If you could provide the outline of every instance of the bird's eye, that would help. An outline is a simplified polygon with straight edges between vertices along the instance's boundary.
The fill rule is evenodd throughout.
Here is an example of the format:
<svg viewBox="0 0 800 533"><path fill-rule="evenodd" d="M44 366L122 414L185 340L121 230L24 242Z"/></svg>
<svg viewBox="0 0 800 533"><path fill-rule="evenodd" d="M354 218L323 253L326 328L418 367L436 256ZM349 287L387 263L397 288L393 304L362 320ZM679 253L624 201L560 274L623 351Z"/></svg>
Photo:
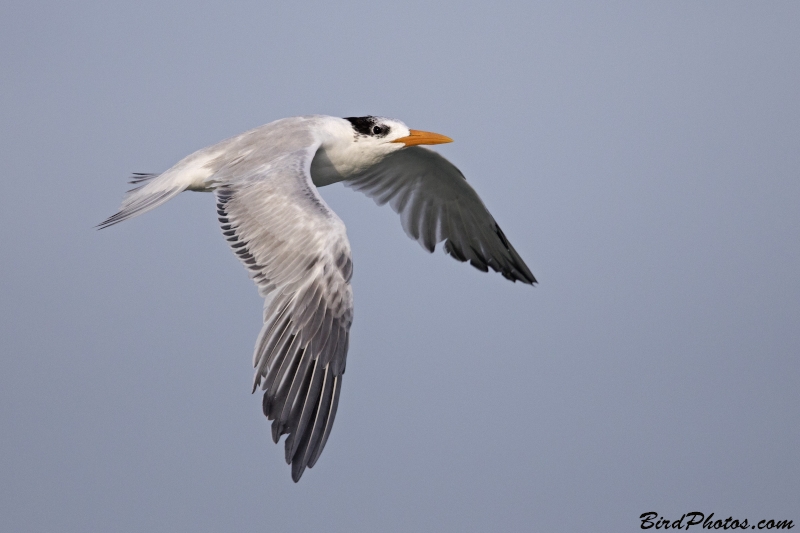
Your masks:
<svg viewBox="0 0 800 533"><path fill-rule="evenodd" d="M384 132L384 130L381 126L377 126L377 125L372 128L372 133L376 135L378 135Z"/></svg>

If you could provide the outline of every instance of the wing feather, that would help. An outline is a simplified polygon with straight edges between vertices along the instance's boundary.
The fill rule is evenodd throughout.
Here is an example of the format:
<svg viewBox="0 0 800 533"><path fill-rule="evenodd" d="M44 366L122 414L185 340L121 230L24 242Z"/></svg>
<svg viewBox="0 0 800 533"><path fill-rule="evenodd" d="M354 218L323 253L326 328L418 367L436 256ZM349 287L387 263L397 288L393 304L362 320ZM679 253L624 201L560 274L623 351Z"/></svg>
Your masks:
<svg viewBox="0 0 800 533"><path fill-rule="evenodd" d="M313 467L318 459L328 439L329 434L334 421L338 405L341 386L341 375L337 374L334 368L331 373L333 376L333 384L330 405L325 416L324 427L320 440L308 464L309 468Z"/></svg>
<svg viewBox="0 0 800 533"><path fill-rule="evenodd" d="M335 414L347 350L346 341L352 320L353 304L349 280L352 273L350 250L343 223L324 203L309 177L310 162L318 146L313 143L286 156L243 169L241 160L235 172L227 176L225 167L218 171L217 206L223 233L237 257L245 264L265 301L263 325L254 349L254 389L260 386L264 391L262 406L265 415L272 421L272 436L276 443L281 435L289 434L284 444L287 462L291 464L292 478L297 482L306 468L314 465L327 441Z"/></svg>
<svg viewBox="0 0 800 533"><path fill-rule="evenodd" d="M491 268L510 280L530 284L536 284L535 278L503 233L483 203L458 169L438 153L419 146L414 146L397 151L364 172L345 181L346 185L369 196L379 205L389 203L393 210L400 214L403 230L429 252L433 252L437 243L444 241L444 250L459 261L468 261L479 270L486 271Z"/></svg>

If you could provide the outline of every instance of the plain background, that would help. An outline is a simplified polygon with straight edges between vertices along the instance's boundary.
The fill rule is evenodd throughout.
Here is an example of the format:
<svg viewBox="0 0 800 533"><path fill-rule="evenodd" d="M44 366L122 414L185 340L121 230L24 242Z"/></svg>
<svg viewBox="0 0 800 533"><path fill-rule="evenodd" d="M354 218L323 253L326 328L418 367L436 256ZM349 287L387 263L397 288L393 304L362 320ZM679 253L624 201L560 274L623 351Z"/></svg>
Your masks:
<svg viewBox="0 0 800 533"><path fill-rule="evenodd" d="M694 511L741 519L800 519L800 62L800 5L796 2L415 2L42 2L5 0L0 8L0 139L3 188L0 218L0 528L4 531L349 531L634 531L647 510L672 518ZM332 436L317 466L295 485L261 413L260 395L250 395L252 347L260 327L262 301L219 233L211 195L187 193L146 215L99 233L92 227L117 209L130 172L160 172L195 150L277 118L309 113L389 116L456 139L439 150L461 168L541 283L533 289L423 250L403 234L396 214L337 184L322 193L347 225L354 255L355 320L341 402Z"/></svg>

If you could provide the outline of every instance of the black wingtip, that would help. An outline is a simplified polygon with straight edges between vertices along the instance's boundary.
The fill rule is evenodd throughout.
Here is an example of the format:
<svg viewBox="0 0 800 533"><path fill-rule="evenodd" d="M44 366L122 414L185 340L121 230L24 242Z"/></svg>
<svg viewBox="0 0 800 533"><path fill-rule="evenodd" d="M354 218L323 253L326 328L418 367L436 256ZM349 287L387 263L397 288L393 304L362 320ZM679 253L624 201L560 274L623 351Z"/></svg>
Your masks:
<svg viewBox="0 0 800 533"><path fill-rule="evenodd" d="M294 463L293 462L292 467L291 475L293 482L298 483L302 476L304 472L306 467L298 461Z"/></svg>
<svg viewBox="0 0 800 533"><path fill-rule="evenodd" d="M519 264L521 265L515 265L519 271L523 275L523 279L519 279L520 282L530 285L535 287L538 283L537 279L535 277L530 271L524 263Z"/></svg>
<svg viewBox="0 0 800 533"><path fill-rule="evenodd" d="M507 277L513 281L517 281L534 286L537 284L537 280L519 255L510 243L499 225L495 224L495 233L510 256L512 270Z"/></svg>

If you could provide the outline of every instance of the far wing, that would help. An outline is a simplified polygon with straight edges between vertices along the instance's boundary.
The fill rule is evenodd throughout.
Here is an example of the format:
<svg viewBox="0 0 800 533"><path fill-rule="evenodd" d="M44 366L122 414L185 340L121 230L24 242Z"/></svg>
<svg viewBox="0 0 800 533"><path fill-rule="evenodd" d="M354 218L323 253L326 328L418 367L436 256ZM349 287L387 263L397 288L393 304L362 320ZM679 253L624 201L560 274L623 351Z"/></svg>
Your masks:
<svg viewBox="0 0 800 533"><path fill-rule="evenodd" d="M310 162L317 145L286 155L240 175L241 169L232 169L236 177L225 176L225 168L219 174L221 185L216 189L218 213L223 232L237 256L244 263L265 299L264 324L256 343L253 360L255 368L254 389L259 386L264 390L263 411L272 423L272 435L275 442L284 434L289 434L285 443L286 461L292 465L292 478L298 482L305 468L314 466L327 441L336 414L353 313L352 291L349 282L352 272L350 248L342 221L325 205L309 178Z"/></svg>
<svg viewBox="0 0 800 533"><path fill-rule="evenodd" d="M400 214L403 230L430 252L434 251L436 243L444 241L444 250L459 261L468 261L479 270L486 271L491 268L511 280L531 284L536 283L536 279L508 240L483 203L458 169L438 153L422 147L408 147L392 154L365 172L344 182L348 186L369 196L379 205L389 203L393 210Z"/></svg>

